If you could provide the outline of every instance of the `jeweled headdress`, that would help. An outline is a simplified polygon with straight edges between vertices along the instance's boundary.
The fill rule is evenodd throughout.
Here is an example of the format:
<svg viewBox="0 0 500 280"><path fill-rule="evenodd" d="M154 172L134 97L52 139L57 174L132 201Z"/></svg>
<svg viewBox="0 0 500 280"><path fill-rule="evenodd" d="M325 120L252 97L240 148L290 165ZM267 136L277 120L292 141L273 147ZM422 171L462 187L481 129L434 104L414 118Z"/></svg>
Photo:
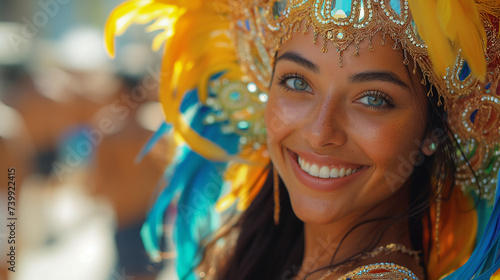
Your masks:
<svg viewBox="0 0 500 280"><path fill-rule="evenodd" d="M493 0L264 0L133 0L121 5L112 13L107 26L107 48L112 54L114 35L121 35L131 23L148 23L155 20L148 29L161 31L154 42L155 49L166 41L161 79L160 100L164 107L167 123L172 125L174 135L180 144L174 163L166 173L170 183L161 194L143 229L147 247L158 257L159 241L155 238L162 233L161 225L164 210L175 196L179 194L178 205L182 219L177 219L177 237L183 245L183 252L179 256L177 268L180 275L188 274L196 258L197 242L215 226L214 219L207 220L216 201L220 209L236 203L238 210L244 210L259 191L269 159L266 150L263 115L275 52L296 32L314 32L314 43L322 44L322 52L337 52L339 56L356 55L361 51L358 46L364 39L369 41L369 51L373 51L372 38L376 33L392 39L394 49L403 52L403 63L420 70L436 90L428 94L437 94L448 115L448 122L465 154L459 156L458 183L467 195L479 196L490 203L488 209L498 218L500 209L496 203L492 211L492 202L499 194L495 193L496 177L500 163L500 47L499 32L500 2ZM486 225L484 232L494 232L472 256L488 256L488 244L497 244L499 225ZM219 199L224 182L230 182L228 194ZM347 53L346 48L355 45L355 53ZM220 187L215 191L207 187L212 183ZM165 124L159 132L167 131Z"/></svg>

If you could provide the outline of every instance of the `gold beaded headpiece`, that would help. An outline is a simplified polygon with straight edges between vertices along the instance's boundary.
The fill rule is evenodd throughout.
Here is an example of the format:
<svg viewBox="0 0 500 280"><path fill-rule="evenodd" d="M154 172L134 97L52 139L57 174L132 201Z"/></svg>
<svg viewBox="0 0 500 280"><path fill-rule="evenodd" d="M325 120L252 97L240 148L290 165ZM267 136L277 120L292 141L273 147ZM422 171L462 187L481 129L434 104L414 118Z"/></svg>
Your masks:
<svg viewBox="0 0 500 280"><path fill-rule="evenodd" d="M231 2L229 13L233 20L232 31L238 56L243 69L261 89L266 89L270 83L272 71L272 59L281 45L297 32L314 32L314 43L322 43L322 52L336 51L340 57L340 67L344 55L358 55L360 41L369 40L369 51L373 51L372 38L377 33L383 34L382 44L386 44L387 35L394 41L393 49L403 51L403 64L408 65L412 57L414 74L418 65L423 75L436 87L440 105L444 104L448 117L448 122L465 153L465 157L460 157L457 183L477 189L476 180L480 180L482 197L492 200L499 166L500 120L500 47L498 22L499 4L488 1L440 1L450 3L445 7L436 6L436 1L404 0L309 0L268 1L246 0ZM344 52L351 45L355 46L354 54ZM475 172L477 177L472 176L468 163Z"/></svg>

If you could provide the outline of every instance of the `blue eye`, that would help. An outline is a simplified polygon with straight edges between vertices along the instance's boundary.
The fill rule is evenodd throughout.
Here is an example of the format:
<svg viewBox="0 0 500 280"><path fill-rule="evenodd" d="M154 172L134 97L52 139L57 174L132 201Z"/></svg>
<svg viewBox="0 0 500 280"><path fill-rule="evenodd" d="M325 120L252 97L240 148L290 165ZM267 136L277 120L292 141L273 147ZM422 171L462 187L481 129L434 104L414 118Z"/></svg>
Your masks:
<svg viewBox="0 0 500 280"><path fill-rule="evenodd" d="M296 77L292 78L287 78L285 81L286 86L293 90L304 91L312 92L312 90L309 85L305 80L305 79L299 77Z"/></svg>
<svg viewBox="0 0 500 280"><path fill-rule="evenodd" d="M388 103L382 98L377 96L366 96L359 100L366 104L372 106L379 106L386 105L383 103Z"/></svg>
<svg viewBox="0 0 500 280"><path fill-rule="evenodd" d="M387 107L391 107L393 106L390 100L390 98L386 97L384 93L378 92L368 92L367 94L358 100L358 101L366 106L374 108L381 109Z"/></svg>

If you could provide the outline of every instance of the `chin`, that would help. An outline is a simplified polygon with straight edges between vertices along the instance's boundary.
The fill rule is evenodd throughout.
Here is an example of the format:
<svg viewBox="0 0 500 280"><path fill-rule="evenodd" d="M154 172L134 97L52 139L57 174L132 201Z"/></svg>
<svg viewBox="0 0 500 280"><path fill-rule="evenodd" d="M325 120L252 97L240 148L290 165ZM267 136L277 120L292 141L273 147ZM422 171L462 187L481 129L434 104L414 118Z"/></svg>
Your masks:
<svg viewBox="0 0 500 280"><path fill-rule="evenodd" d="M334 201L325 197L314 197L296 193L290 193L290 199L293 210L295 214L299 219L305 223L308 223L324 225L330 224L335 222L342 218L346 213L340 209L339 204Z"/></svg>

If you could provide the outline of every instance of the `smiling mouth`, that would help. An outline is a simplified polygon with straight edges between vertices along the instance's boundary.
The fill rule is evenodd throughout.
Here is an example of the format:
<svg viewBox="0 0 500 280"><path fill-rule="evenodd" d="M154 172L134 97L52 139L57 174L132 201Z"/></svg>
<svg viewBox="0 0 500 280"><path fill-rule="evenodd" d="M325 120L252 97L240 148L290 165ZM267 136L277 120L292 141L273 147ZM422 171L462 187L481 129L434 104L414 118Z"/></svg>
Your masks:
<svg viewBox="0 0 500 280"><path fill-rule="evenodd" d="M337 167L316 164L314 163L310 163L303 159L299 156L297 156L297 162L301 169L306 173L313 177L326 179L329 178L340 178L349 176L354 174L363 168L363 166L356 168L340 166L335 166Z"/></svg>

